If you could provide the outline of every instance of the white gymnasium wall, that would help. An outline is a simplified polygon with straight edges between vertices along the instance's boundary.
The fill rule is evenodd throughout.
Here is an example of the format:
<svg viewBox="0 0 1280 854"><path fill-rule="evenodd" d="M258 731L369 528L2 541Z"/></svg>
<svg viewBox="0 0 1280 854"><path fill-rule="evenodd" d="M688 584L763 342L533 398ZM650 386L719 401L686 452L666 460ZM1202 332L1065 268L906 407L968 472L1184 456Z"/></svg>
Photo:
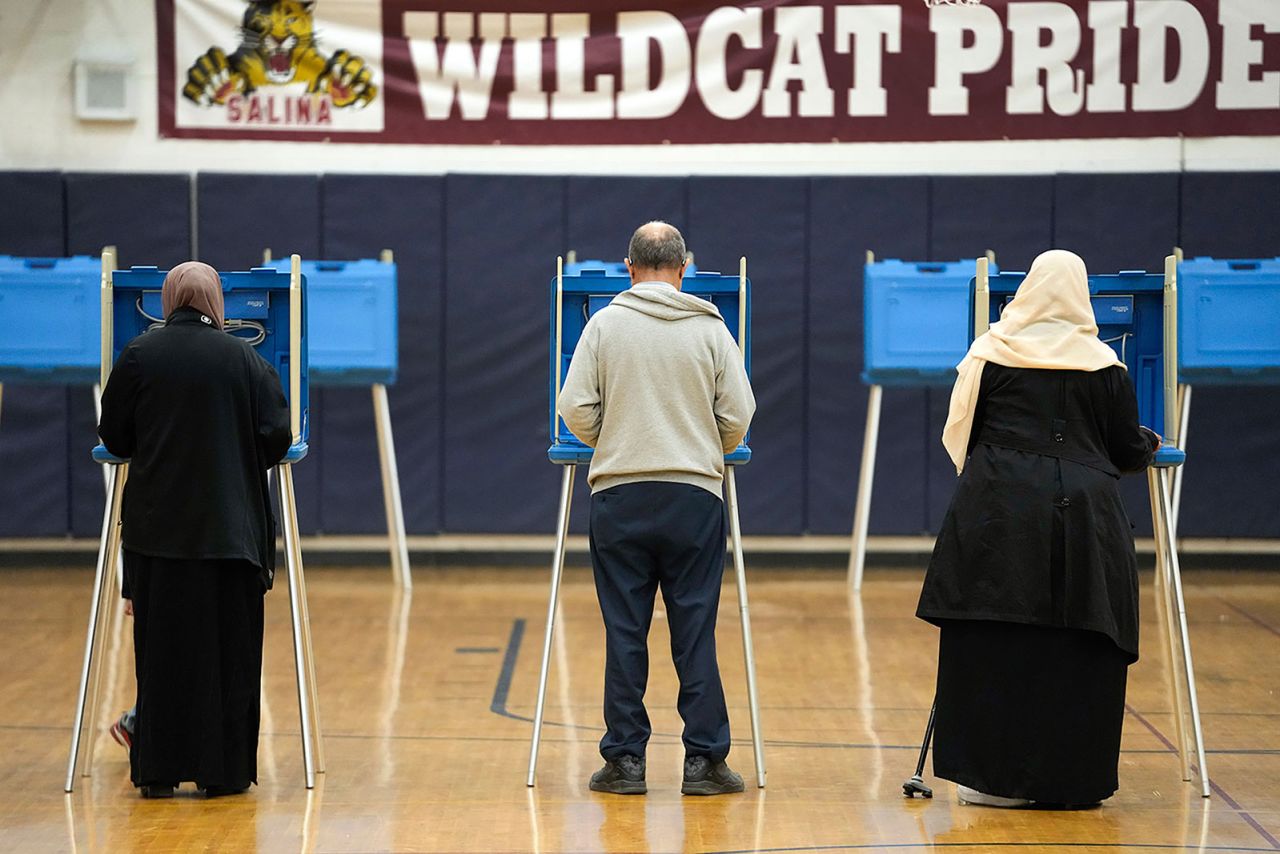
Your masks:
<svg viewBox="0 0 1280 854"><path fill-rule="evenodd" d="M581 174L991 174L1078 172L1125 172L1280 169L1280 137L954 143L822 144L619 147L412 146L279 142L232 142L160 139L157 131L156 42L153 0L0 0L0 168L112 171L201 171L446 173L451 172ZM74 117L72 72L76 56L104 51L132 54L139 118L133 123L83 122Z"/></svg>

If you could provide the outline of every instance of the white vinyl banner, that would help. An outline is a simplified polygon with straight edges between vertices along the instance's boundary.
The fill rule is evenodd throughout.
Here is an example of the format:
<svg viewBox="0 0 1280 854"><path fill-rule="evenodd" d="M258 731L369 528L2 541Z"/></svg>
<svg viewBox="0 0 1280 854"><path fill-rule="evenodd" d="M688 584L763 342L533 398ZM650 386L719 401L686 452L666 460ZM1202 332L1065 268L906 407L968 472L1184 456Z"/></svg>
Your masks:
<svg viewBox="0 0 1280 854"><path fill-rule="evenodd" d="M173 24L174 130L188 129L272 132L381 132L384 128L381 5L363 0L324 0L322 17L316 14L316 3L293 0L259 3L236 0L176 0Z"/></svg>

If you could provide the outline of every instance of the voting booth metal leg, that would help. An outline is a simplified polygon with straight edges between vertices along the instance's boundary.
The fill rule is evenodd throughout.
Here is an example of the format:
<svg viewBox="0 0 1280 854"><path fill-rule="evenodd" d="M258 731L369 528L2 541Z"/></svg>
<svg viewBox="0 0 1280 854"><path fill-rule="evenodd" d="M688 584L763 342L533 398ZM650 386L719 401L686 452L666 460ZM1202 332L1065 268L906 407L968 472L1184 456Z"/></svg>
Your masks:
<svg viewBox="0 0 1280 854"><path fill-rule="evenodd" d="M1192 386L1183 383L1179 386L1178 405L1178 434L1176 438L1176 446L1185 452L1187 440L1189 416L1192 394ZM1176 537L1180 515L1182 484L1185 468L1185 464L1175 468L1172 477L1171 518L1171 529Z"/></svg>
<svg viewBox="0 0 1280 854"><path fill-rule="evenodd" d="M1191 735L1196 753L1197 768L1201 781L1201 795L1207 798L1211 795L1193 662L1180 569L1172 520L1170 472L1166 469L1153 469L1148 473L1153 512L1153 525L1157 548L1157 569L1164 573L1164 590L1169 616L1169 658L1173 661L1172 674L1176 695L1180 686L1179 677L1184 677L1186 686L1186 707L1189 707L1192 727ZM1175 696L1175 715L1179 728L1185 727L1182 720L1184 709L1183 698ZM1184 770L1189 763L1184 736L1180 745ZM1184 771L1184 779L1189 780L1191 775Z"/></svg>
<svg viewBox="0 0 1280 854"><path fill-rule="evenodd" d="M397 584L406 591L413 587L409 560L398 470L386 387L382 384L373 384L372 391L376 430L392 568Z"/></svg>
<svg viewBox="0 0 1280 854"><path fill-rule="evenodd" d="M84 657L64 790L68 793L73 791L77 765L83 752L86 769L90 768L96 727L96 718L89 714L88 734L84 733L86 720L86 706L90 696L91 680L96 683L95 664L100 674L101 649L105 636L101 622L104 607L110 607L106 600L120 545L120 517L124 483L127 476L127 465L113 466L114 474L109 485L95 573L94 590L88 621Z"/></svg>
<svg viewBox="0 0 1280 854"><path fill-rule="evenodd" d="M760 719L754 654L749 611L735 475L734 466L726 466L726 484L731 541L735 567L739 605L754 755L758 788L766 787L766 768Z"/></svg>
<svg viewBox="0 0 1280 854"><path fill-rule="evenodd" d="M291 519L293 538L297 552L296 556L298 569L297 577L300 597L303 637L303 649L305 654L306 674L311 704L311 713L317 769L317 773L325 773L326 765L324 744L321 734L317 681L315 673L315 660L309 613L309 598L306 578L301 551L301 540L296 510L297 504L295 490L290 468L287 484L295 511Z"/></svg>
<svg viewBox="0 0 1280 854"><path fill-rule="evenodd" d="M1161 486L1157 470L1152 468L1148 470L1149 496L1152 513L1153 535L1155 550L1155 590L1158 621L1160 628L1164 659L1169 674L1171 707L1174 711L1175 735L1180 766L1180 776L1183 781L1191 781L1191 775L1186 728L1182 711L1186 705L1182 671L1178 665L1176 653L1178 642L1175 628L1176 610L1173 602L1165 542L1162 533L1161 504L1156 493Z"/></svg>
<svg viewBox="0 0 1280 854"><path fill-rule="evenodd" d="M297 530L297 510L290 465L284 464L277 467L277 478L280 490L282 510L282 525L285 541L285 551L292 621L292 632L301 729L305 784L307 789L314 789L317 766L315 752L320 739L314 715L316 707L314 676L311 666L310 631L307 625L306 598L302 570L301 553Z"/></svg>
<svg viewBox="0 0 1280 854"><path fill-rule="evenodd" d="M552 563L550 592L535 713L527 779L527 787L535 786L536 768L543 722L545 700L560 584L562 578L571 505L573 484L577 465L565 465L562 480L555 546Z"/></svg>
<svg viewBox="0 0 1280 854"><path fill-rule="evenodd" d="M855 591L860 591L863 579L869 522L869 515L872 496L881 408L882 386L874 384L870 386L868 401L867 417L854 518L848 577L849 582Z"/></svg>

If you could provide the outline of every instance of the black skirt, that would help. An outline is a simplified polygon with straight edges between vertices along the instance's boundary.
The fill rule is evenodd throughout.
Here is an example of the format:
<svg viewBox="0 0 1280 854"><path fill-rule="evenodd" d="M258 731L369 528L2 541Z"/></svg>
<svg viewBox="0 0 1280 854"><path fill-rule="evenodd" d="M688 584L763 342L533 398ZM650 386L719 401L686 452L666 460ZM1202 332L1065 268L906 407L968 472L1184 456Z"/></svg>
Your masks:
<svg viewBox="0 0 1280 854"><path fill-rule="evenodd" d="M133 599L137 711L136 729L130 755L132 780L135 786L195 783L199 786L245 787L257 780L256 758L259 729L263 625L263 588L257 566L242 560L183 560L151 557L125 550L126 589Z"/></svg>
<svg viewBox="0 0 1280 854"><path fill-rule="evenodd" d="M1118 788L1117 773L1129 656L1101 633L999 622L946 620L942 622L935 720L934 775L988 794L1028 799L1047 804L1082 805L1108 799Z"/></svg>

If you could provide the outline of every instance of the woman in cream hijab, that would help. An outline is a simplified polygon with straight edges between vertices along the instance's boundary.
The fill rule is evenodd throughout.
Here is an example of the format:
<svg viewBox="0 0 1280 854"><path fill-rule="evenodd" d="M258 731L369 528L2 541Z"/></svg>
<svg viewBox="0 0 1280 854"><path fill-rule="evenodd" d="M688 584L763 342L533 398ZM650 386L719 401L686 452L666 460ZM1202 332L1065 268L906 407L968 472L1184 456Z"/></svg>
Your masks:
<svg viewBox="0 0 1280 854"><path fill-rule="evenodd" d="M1113 350L1098 339L1083 260L1069 252L1054 249L1039 256L999 321L975 341L959 366L942 441L961 476L933 553L916 615L941 627L934 755L935 775L958 783L963 802L1000 806L1095 805L1118 789L1117 766L1128 664L1137 660L1137 577L1131 529L1116 485L1120 474L1145 470L1160 439L1139 426L1134 384Z"/></svg>

